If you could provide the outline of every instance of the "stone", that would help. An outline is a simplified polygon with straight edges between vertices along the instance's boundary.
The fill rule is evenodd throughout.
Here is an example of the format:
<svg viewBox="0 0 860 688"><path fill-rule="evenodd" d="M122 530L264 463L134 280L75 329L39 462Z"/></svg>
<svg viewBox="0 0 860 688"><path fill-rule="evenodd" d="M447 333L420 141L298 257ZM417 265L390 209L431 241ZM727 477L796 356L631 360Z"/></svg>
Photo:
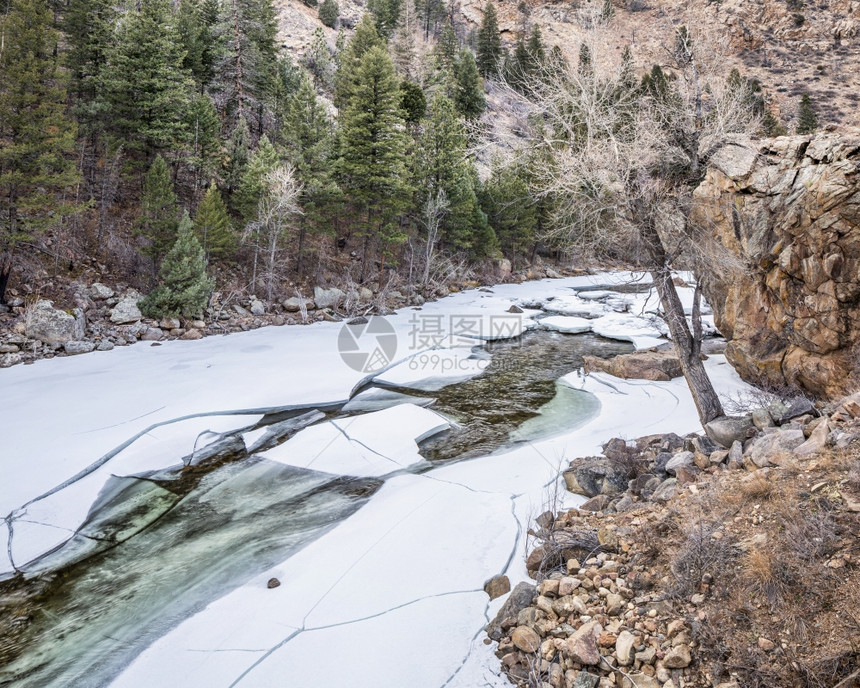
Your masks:
<svg viewBox="0 0 860 688"><path fill-rule="evenodd" d="M141 334L140 339L143 341L158 341L162 339L164 335L163 331L159 328L155 327L149 327Z"/></svg>
<svg viewBox="0 0 860 688"><path fill-rule="evenodd" d="M754 435L755 429L751 417L731 417L723 416L707 423L704 427L708 436L717 443L726 448L730 448L735 441L743 442Z"/></svg>
<svg viewBox="0 0 860 688"><path fill-rule="evenodd" d="M346 297L345 292L338 288L325 289L318 286L314 288L314 301L318 309L335 308L342 304Z"/></svg>
<svg viewBox="0 0 860 688"><path fill-rule="evenodd" d="M7 368L17 364L22 361L22 355L19 353L9 353L0 355L0 368Z"/></svg>
<svg viewBox="0 0 860 688"><path fill-rule="evenodd" d="M141 295L135 292L129 292L119 300L116 304L110 311L110 321L116 324L124 324L133 323L141 320L142 316L138 306Z"/></svg>
<svg viewBox="0 0 860 688"><path fill-rule="evenodd" d="M606 359L594 356L583 356L585 372L604 372L616 377L627 379L642 379L656 381L667 381L681 376L682 372L679 357L672 351L644 351L628 354L622 354Z"/></svg>
<svg viewBox="0 0 860 688"><path fill-rule="evenodd" d="M250 315L249 311L243 307L237 304L234 304L233 307L235 314L241 317L245 317Z"/></svg>
<svg viewBox="0 0 860 688"><path fill-rule="evenodd" d="M688 667L692 661L689 648L685 643L672 648L667 652L663 660L664 666L670 669L680 669Z"/></svg>
<svg viewBox="0 0 860 688"><path fill-rule="evenodd" d="M760 649L766 652L769 652L775 649L776 645L772 640L762 636L757 639L757 644Z"/></svg>
<svg viewBox="0 0 860 688"><path fill-rule="evenodd" d="M579 508L584 511L598 512L604 510L609 505L610 499L609 495L603 494L599 494L583 503Z"/></svg>
<svg viewBox="0 0 860 688"><path fill-rule="evenodd" d="M515 647L523 652L531 654L535 652L540 648L541 640L537 632L528 626L518 626L513 632L511 639Z"/></svg>
<svg viewBox="0 0 860 688"><path fill-rule="evenodd" d="M571 660L587 666L591 666L599 664L601 660L597 642L603 627L596 621L591 621L582 626L564 642L565 652Z"/></svg>
<svg viewBox="0 0 860 688"><path fill-rule="evenodd" d="M782 454L792 452L804 443L806 439L801 428L797 427L787 427L764 435L756 439L752 444L749 450L745 455L754 465L760 468L767 466L780 464Z"/></svg>
<svg viewBox="0 0 860 688"><path fill-rule="evenodd" d="M818 415L814 405L809 399L804 397L795 399L784 405L779 414L774 419L776 423L781 425L807 414Z"/></svg>
<svg viewBox="0 0 860 688"><path fill-rule="evenodd" d="M662 684L654 677L642 672L635 672L630 674L630 679L637 688L662 688Z"/></svg>
<svg viewBox="0 0 860 688"><path fill-rule="evenodd" d="M656 658L656 652L655 647L649 646L643 650L635 653L635 661L640 662L643 664L653 664Z"/></svg>
<svg viewBox="0 0 860 688"><path fill-rule="evenodd" d="M541 596L559 597L560 579L545 579L540 583L539 590L540 597Z"/></svg>
<svg viewBox="0 0 860 688"><path fill-rule="evenodd" d="M752 421L756 428L761 429L768 427L772 427L775 423L769 411L765 408L759 408L752 411Z"/></svg>
<svg viewBox="0 0 860 688"><path fill-rule="evenodd" d="M587 497L593 497L599 494L614 494L622 492L627 489L628 478L625 470L616 463L604 457L586 457L572 460L569 470L564 471L563 476L568 490L574 493L581 494Z"/></svg>
<svg viewBox="0 0 860 688"><path fill-rule="evenodd" d="M487 634L492 640L499 641L503 636L502 623L509 618L516 618L520 612L531 604L536 594L536 587L526 582L521 582L516 585L511 593L498 612L495 618L485 628Z"/></svg>
<svg viewBox="0 0 860 688"><path fill-rule="evenodd" d="M179 319L175 318L163 318L159 323L159 327L163 330L167 330L169 331L181 328L181 323Z"/></svg>
<svg viewBox="0 0 860 688"><path fill-rule="evenodd" d="M571 595L581 584L581 580L577 578L568 576L565 576L558 580L558 587L557 592L559 596L564 596Z"/></svg>
<svg viewBox="0 0 860 688"><path fill-rule="evenodd" d="M635 655L636 637L630 631L625 630L618 634L615 646L615 656L621 666L629 666L634 663Z"/></svg>
<svg viewBox="0 0 860 688"><path fill-rule="evenodd" d="M657 488L651 497L652 501L663 503L669 501L677 495L679 488L677 479L673 478L668 478Z"/></svg>
<svg viewBox="0 0 860 688"><path fill-rule="evenodd" d="M260 316L265 314L266 310L265 305L260 301L256 299L252 299L250 305L249 309L252 315Z"/></svg>
<svg viewBox="0 0 860 688"><path fill-rule="evenodd" d="M570 594L556 599L552 603L552 610L559 616L563 616L572 614L579 615L583 615L587 613L587 608L582 598L574 594Z"/></svg>
<svg viewBox="0 0 860 688"><path fill-rule="evenodd" d="M488 580L484 585L484 590L492 600L508 593L511 589L510 581L508 577L504 575L498 575Z"/></svg>
<svg viewBox="0 0 860 688"><path fill-rule="evenodd" d="M76 309L73 314L54 308L52 302L47 300L39 300L26 309L24 317L24 331L27 337L51 344L63 344L68 341L79 341L83 339L85 334L85 318L81 309Z"/></svg>
<svg viewBox="0 0 860 688"><path fill-rule="evenodd" d="M279 580L277 578L273 577L268 580L267 584L267 588L271 589L279 587L281 584Z"/></svg>
<svg viewBox="0 0 860 688"><path fill-rule="evenodd" d="M621 613L624 608L626 603L624 598L620 595L611 592L605 597L606 609L606 613L610 616L615 616Z"/></svg>
<svg viewBox="0 0 860 688"><path fill-rule="evenodd" d="M314 310L316 307L313 300L296 297L291 297L284 300L282 305L287 312L300 312L303 303L306 310Z"/></svg>
<svg viewBox="0 0 860 688"><path fill-rule="evenodd" d="M677 452L666 464L665 467L666 472L674 476L677 468L684 466L687 467L694 465L694 456L693 452L687 451Z"/></svg>
<svg viewBox="0 0 860 688"><path fill-rule="evenodd" d="M599 681L599 676L582 670L576 673L574 680L571 682L567 682L567 688L597 688Z"/></svg>
<svg viewBox="0 0 860 688"><path fill-rule="evenodd" d="M373 300L374 296L372 291L366 287L360 287L358 290L358 295L361 302L367 303Z"/></svg>
<svg viewBox="0 0 860 688"><path fill-rule="evenodd" d="M831 428L826 419L822 419L816 426L805 442L795 449L795 454L803 456L818 453L826 448Z"/></svg>
<svg viewBox="0 0 860 688"><path fill-rule="evenodd" d="M17 353L21 350L17 344L0 344L0 354L6 354Z"/></svg>
<svg viewBox="0 0 860 688"><path fill-rule="evenodd" d="M64 344L63 347L66 353L73 355L78 354L88 353L94 350L96 347L95 343L90 341L69 341Z"/></svg>
<svg viewBox="0 0 860 688"><path fill-rule="evenodd" d="M736 470L744 468L743 453L743 444L739 441L735 441L729 450L727 463L728 469L736 469Z"/></svg>
<svg viewBox="0 0 860 688"><path fill-rule="evenodd" d="M109 351L115 348L115 345L109 340L101 340L95 348L99 351Z"/></svg>
<svg viewBox="0 0 860 688"><path fill-rule="evenodd" d="M105 300L113 297L115 293L114 290L101 283L97 282L90 286L89 291L89 296L94 299Z"/></svg>
<svg viewBox="0 0 860 688"><path fill-rule="evenodd" d="M197 340L202 339L203 335L200 330L194 328L190 328L185 331L178 339L185 341Z"/></svg>

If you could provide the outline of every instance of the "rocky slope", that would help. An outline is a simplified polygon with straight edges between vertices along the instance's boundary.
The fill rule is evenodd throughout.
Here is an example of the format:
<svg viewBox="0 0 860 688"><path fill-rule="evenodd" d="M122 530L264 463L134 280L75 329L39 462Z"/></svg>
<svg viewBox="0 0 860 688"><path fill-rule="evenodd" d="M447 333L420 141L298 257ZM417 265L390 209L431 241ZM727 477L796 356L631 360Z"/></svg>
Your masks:
<svg viewBox="0 0 860 688"><path fill-rule="evenodd" d="M713 160L703 184L695 191L695 220L713 232L735 261L734 269L721 262L705 282L705 295L714 308L717 326L729 341L726 356L744 378L759 385L777 387L796 386L815 396L835 398L855 390L860 382L860 145L860 135L825 134L814 137L787 137L753 143L740 141L723 149Z"/></svg>
<svg viewBox="0 0 860 688"><path fill-rule="evenodd" d="M535 583L520 582L487 628L508 679L517 685L559 688L626 688L834 686L848 688L860 680L860 627L853 617L860 578L856 545L860 525L860 394L814 418L812 414L795 415L779 405L757 409L760 433L725 450L703 436L656 435L629 442L614 438L604 448L604 456L575 459L564 476L571 491L593 497L578 510L543 513L532 532L535 540L526 565Z"/></svg>

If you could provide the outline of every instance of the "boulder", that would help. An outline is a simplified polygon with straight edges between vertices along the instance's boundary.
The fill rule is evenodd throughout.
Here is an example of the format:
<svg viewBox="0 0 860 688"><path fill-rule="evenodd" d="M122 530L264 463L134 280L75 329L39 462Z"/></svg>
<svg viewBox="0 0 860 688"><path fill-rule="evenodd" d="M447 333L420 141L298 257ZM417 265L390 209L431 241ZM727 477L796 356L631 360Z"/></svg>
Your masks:
<svg viewBox="0 0 860 688"><path fill-rule="evenodd" d="M530 654L535 653L540 647L541 643L541 639L537 632L528 626L517 626L513 632L511 640L515 647L523 652Z"/></svg>
<svg viewBox="0 0 860 688"><path fill-rule="evenodd" d="M185 331L179 338L184 341L197 340L201 339L203 336L199 329L191 328Z"/></svg>
<svg viewBox="0 0 860 688"><path fill-rule="evenodd" d="M492 600L508 593L511 589L510 581L508 577L504 575L498 575L488 580L484 585L484 590Z"/></svg>
<svg viewBox="0 0 860 688"><path fill-rule="evenodd" d="M795 449L795 454L800 455L806 455L815 454L821 451L826 447L830 431L830 426L826 418L822 418L805 442Z"/></svg>
<svg viewBox="0 0 860 688"><path fill-rule="evenodd" d="M593 666L599 664L601 660L598 645L598 640L604 628L596 621L592 621L583 625L572 635L564 641L564 653L573 661L588 666Z"/></svg>
<svg viewBox="0 0 860 688"><path fill-rule="evenodd" d="M96 347L95 343L90 341L69 341L63 345L65 352L71 355L87 353L93 351Z"/></svg>
<svg viewBox="0 0 860 688"><path fill-rule="evenodd" d="M284 309L288 312L299 312L303 303L306 310L314 310L316 307L313 300L304 298L295 297L291 297L283 301Z"/></svg>
<svg viewBox="0 0 860 688"><path fill-rule="evenodd" d="M730 448L735 441L744 441L755 434L755 427L750 416L739 417L732 417L724 416L711 421L704 426L707 436L723 447Z"/></svg>
<svg viewBox="0 0 860 688"><path fill-rule="evenodd" d="M314 288L314 301L318 309L335 308L342 304L346 297L345 292L338 288L325 289L318 286Z"/></svg>
<svg viewBox="0 0 860 688"><path fill-rule="evenodd" d="M116 304L110 311L110 321L116 324L122 324L133 323L141 320L142 316L138 306L141 295L135 292L129 292L119 300Z"/></svg>
<svg viewBox="0 0 860 688"><path fill-rule="evenodd" d="M583 356L586 372L604 372L616 377L626 379L642 379L656 381L668 381L682 375L681 365L677 355L672 351L644 351L627 354L621 354L608 359L592 356Z"/></svg>
<svg viewBox="0 0 860 688"><path fill-rule="evenodd" d="M63 344L69 341L79 341L83 339L85 334L85 317L80 309L76 309L73 314L54 308L52 302L47 300L39 300L26 309L24 319L25 336L50 344Z"/></svg>
<svg viewBox="0 0 860 688"><path fill-rule="evenodd" d="M252 315L260 316L265 314L266 310L265 305L261 301L256 299L252 299L250 303L249 309Z"/></svg>
<svg viewBox="0 0 860 688"><path fill-rule="evenodd" d="M535 586L525 582L521 582L516 585L511 593L500 609L495 618L485 628L488 636L493 640L497 641L501 640L504 635L502 625L504 621L511 618L516 619L521 611L529 606L532 602L537 592Z"/></svg>
<svg viewBox="0 0 860 688"><path fill-rule="evenodd" d="M803 444L806 440L802 429L798 427L786 427L761 436L754 441L745 455L755 466L760 468L772 465L779 465L783 454L792 452Z"/></svg>
<svg viewBox="0 0 860 688"><path fill-rule="evenodd" d="M675 475L677 469L681 467L689 467L694 465L694 456L693 452L687 451L682 451L677 453L666 463L665 468L666 472L672 475Z"/></svg>
<svg viewBox="0 0 860 688"><path fill-rule="evenodd" d="M106 300L114 296L115 291L101 283L97 282L90 286L89 291L89 296L94 299Z"/></svg>
<svg viewBox="0 0 860 688"><path fill-rule="evenodd" d="M651 497L652 501L664 503L668 501L676 496L679 490L678 481L676 478L670 478L661 483L660 485L654 492Z"/></svg>
<svg viewBox="0 0 860 688"><path fill-rule="evenodd" d="M589 497L593 497L599 494L613 494L622 492L627 489L628 480L626 471L616 463L604 457L586 457L573 460L568 470L564 471L563 475L568 491Z"/></svg>
<svg viewBox="0 0 860 688"><path fill-rule="evenodd" d="M164 335L163 331L159 328L155 327L149 327L141 334L140 339L143 341L158 341L162 339Z"/></svg>

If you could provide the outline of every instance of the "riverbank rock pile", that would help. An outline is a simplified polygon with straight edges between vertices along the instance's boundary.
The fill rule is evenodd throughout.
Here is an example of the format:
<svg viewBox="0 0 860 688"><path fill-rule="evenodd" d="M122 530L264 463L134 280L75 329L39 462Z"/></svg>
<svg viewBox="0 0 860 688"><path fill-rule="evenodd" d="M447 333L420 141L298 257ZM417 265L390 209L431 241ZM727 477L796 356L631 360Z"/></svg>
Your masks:
<svg viewBox="0 0 860 688"><path fill-rule="evenodd" d="M805 686L800 677L828 674L827 685L853 686L860 673L842 685L860 666L860 625L853 621L860 598L860 392L835 405L775 423L773 417L790 404L774 405L769 426L754 428L747 439L726 449L704 435L655 435L628 442L617 438L606 444L602 456L574 460L564 475L568 487L591 498L579 509L541 514L530 534L534 539L526 564L534 583L519 582L487 629L489 640L497 641L502 670L515 685L545 688L650 688L776 686Z"/></svg>

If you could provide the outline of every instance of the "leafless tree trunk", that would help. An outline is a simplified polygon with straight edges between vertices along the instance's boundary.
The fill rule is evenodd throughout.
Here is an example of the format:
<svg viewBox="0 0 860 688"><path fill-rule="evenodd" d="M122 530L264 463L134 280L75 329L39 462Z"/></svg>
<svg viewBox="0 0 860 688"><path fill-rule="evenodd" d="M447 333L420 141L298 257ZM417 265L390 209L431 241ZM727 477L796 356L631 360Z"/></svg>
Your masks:
<svg viewBox="0 0 860 688"><path fill-rule="evenodd" d="M425 249L425 262L422 280L422 286L427 286L430 278L430 273L442 222L450 207L450 203L444 190L440 187L434 196L431 192L424 206L422 219L427 232L427 237Z"/></svg>

